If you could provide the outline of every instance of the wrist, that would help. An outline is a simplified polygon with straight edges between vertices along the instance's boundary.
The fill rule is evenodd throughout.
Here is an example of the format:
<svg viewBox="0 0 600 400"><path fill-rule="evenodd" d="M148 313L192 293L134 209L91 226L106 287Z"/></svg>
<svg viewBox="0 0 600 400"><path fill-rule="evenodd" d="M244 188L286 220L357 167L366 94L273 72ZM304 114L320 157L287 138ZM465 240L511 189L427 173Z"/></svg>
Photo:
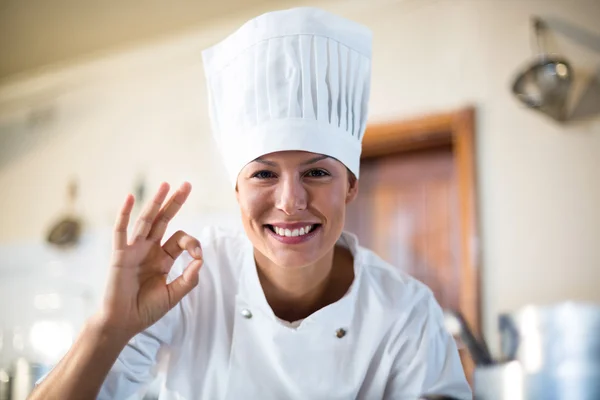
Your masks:
<svg viewBox="0 0 600 400"><path fill-rule="evenodd" d="M100 340L103 342L112 344L124 347L135 335L135 333L130 332L123 328L108 323L101 313L97 313L88 320L86 324L85 329L90 332Z"/></svg>

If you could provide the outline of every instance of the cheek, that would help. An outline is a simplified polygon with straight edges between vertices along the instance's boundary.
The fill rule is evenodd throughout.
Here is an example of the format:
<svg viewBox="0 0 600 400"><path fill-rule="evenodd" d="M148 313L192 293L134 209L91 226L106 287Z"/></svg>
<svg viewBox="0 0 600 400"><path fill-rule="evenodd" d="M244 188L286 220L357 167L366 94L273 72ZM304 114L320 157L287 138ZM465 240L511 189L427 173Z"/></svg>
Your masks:
<svg viewBox="0 0 600 400"><path fill-rule="evenodd" d="M324 191L319 191L319 193L315 193L313 205L317 210L324 214L330 224L335 225L343 224L343 220L345 215L347 193L346 192L346 187L342 185L335 185Z"/></svg>
<svg viewBox="0 0 600 400"><path fill-rule="evenodd" d="M262 190L249 190L241 190L238 197L238 201L242 214L246 217L245 220L259 219L270 207L268 199L269 198L268 193Z"/></svg>

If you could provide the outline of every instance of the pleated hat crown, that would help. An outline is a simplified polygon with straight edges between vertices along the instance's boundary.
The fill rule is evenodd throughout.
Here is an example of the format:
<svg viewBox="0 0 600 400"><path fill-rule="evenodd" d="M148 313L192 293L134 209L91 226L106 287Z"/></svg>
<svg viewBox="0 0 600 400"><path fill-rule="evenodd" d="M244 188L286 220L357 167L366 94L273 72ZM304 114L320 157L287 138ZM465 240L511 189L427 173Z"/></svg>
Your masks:
<svg viewBox="0 0 600 400"><path fill-rule="evenodd" d="M323 154L339 160L358 177L362 140L366 125L370 90L372 34L366 27L320 9L304 7L264 14L248 22L221 42L202 52L207 82L211 127L234 188L241 169L256 158L276 151L297 150Z"/></svg>

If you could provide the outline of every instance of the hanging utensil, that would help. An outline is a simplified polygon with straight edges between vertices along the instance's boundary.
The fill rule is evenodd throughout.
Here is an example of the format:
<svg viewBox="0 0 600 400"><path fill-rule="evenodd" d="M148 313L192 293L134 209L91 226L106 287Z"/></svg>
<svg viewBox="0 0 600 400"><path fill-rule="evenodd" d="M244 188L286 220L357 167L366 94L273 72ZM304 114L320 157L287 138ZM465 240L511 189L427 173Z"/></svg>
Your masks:
<svg viewBox="0 0 600 400"><path fill-rule="evenodd" d="M549 54L543 42L543 36L546 30L546 25L540 18L534 18L532 22L537 45L538 57L518 74L514 80L512 87L513 94L528 107L541 112L558 121L565 121L567 117L567 104L573 81L573 70L569 62L561 57Z"/></svg>
<svg viewBox="0 0 600 400"><path fill-rule="evenodd" d="M59 218L58 222L52 225L47 235L47 242L55 246L61 247L61 248L74 246L78 243L80 238L83 224L82 219L75 213L75 204L77 196L78 186L76 181L72 180L68 186L67 195L68 199L67 212L63 217Z"/></svg>
<svg viewBox="0 0 600 400"><path fill-rule="evenodd" d="M140 173L137 178L134 187L134 195L135 201L134 206L134 210L133 214L137 214L142 208L145 200L146 192L146 179L144 175Z"/></svg>

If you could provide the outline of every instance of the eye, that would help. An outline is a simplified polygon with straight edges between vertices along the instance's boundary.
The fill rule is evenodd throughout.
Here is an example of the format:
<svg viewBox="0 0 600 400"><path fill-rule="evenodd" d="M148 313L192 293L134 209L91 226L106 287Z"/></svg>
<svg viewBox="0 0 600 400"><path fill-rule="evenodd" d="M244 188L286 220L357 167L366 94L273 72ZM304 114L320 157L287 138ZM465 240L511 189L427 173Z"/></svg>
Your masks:
<svg viewBox="0 0 600 400"><path fill-rule="evenodd" d="M275 176L272 172L265 170L261 170L263 171L259 171L252 175L252 178L263 179L267 179L274 178Z"/></svg>
<svg viewBox="0 0 600 400"><path fill-rule="evenodd" d="M326 171L322 169L313 169L306 172L305 176L313 178L323 177L330 176L330 174Z"/></svg>

